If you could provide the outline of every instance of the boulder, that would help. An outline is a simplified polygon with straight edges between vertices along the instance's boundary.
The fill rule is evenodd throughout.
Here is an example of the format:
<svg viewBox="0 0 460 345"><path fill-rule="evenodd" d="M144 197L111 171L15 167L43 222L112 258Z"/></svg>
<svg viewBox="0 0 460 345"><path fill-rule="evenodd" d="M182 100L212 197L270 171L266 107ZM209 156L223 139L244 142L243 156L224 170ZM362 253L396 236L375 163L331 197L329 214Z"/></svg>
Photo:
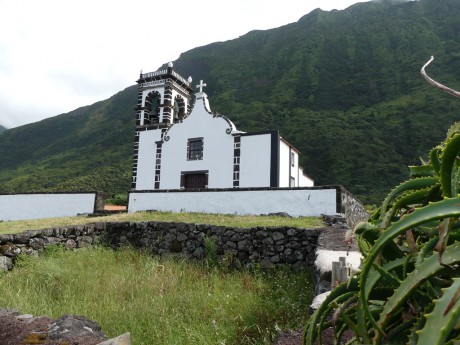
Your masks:
<svg viewBox="0 0 460 345"><path fill-rule="evenodd" d="M4 256L0 256L0 271L7 271L12 269L13 265L12 259L8 257Z"/></svg>

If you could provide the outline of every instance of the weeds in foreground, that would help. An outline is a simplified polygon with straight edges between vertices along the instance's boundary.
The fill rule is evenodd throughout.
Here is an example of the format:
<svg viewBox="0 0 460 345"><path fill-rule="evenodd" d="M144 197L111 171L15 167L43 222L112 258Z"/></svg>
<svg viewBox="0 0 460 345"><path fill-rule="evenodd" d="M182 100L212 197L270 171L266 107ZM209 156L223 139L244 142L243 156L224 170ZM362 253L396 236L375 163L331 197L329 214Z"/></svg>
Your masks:
<svg viewBox="0 0 460 345"><path fill-rule="evenodd" d="M313 295L313 278L308 272L294 273L282 270L272 272L222 271L218 267L184 261L162 261L129 249L114 251L99 246L91 249L75 252L65 252L61 250L47 251L42 257L25 259L11 272L0 274L0 306L17 308L24 312L40 315L47 315L55 318L68 313L86 316L97 321L110 338L129 331L135 344L271 344L279 329L300 328L305 322L305 316Z"/></svg>

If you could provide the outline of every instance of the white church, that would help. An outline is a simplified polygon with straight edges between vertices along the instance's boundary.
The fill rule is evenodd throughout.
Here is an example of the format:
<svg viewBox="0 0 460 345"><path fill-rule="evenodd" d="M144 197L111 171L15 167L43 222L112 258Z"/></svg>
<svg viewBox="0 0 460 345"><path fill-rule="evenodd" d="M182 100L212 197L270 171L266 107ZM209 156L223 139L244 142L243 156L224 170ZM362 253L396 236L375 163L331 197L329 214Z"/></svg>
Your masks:
<svg viewBox="0 0 460 345"><path fill-rule="evenodd" d="M173 64L169 63L167 69L149 73L141 73L138 82L138 99L132 185L132 191L173 190L195 190L228 188L287 187L312 187L314 182L299 165L299 152L279 135L278 130L246 133L238 130L228 118L211 110L207 96L203 89L206 85L202 81L197 85L198 91L193 98L192 80L190 76L187 81L173 70Z"/></svg>

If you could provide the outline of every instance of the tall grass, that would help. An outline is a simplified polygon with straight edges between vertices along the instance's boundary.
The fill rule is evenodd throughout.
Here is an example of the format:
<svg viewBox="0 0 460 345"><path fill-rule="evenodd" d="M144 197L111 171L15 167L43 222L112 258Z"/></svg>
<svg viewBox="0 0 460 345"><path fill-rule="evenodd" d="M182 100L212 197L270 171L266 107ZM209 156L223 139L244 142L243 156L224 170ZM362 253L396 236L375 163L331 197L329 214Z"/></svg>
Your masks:
<svg viewBox="0 0 460 345"><path fill-rule="evenodd" d="M204 224L233 227L247 228L260 226L264 227L277 226L283 226L299 228L317 228L325 225L321 219L316 217L306 217L290 218L275 216L246 216L198 213L147 212L139 212L135 213L124 213L98 217L70 217L15 221L0 222L0 234L11 234L27 230L31 230L55 227L85 224L97 222L149 221L172 222L178 222Z"/></svg>
<svg viewBox="0 0 460 345"><path fill-rule="evenodd" d="M305 324L305 316L312 298L313 284L310 273L291 273L281 270L270 273L226 270L215 266L178 260L159 260L130 249L112 250L100 247L76 252L64 252L60 249L48 249L44 255L38 258L21 255L15 270L0 274L0 306L17 308L24 312L40 315L47 315L55 318L68 313L86 316L98 322L110 338L129 331L132 335L133 344L270 344L279 329L298 328Z"/></svg>

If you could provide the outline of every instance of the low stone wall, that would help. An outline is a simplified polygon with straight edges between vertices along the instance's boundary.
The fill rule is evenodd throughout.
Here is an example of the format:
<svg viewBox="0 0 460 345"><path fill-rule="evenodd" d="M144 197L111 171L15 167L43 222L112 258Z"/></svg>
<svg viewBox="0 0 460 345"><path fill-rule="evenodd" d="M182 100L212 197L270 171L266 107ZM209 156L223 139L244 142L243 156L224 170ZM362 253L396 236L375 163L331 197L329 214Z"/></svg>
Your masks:
<svg viewBox="0 0 460 345"><path fill-rule="evenodd" d="M284 265L297 269L302 269L313 266L315 259L315 250L321 229L299 229L286 227L274 228L257 227L245 229L196 224L156 222L141 222L95 223L82 226L63 227L41 230L34 230L12 235L0 235L0 269L11 269L17 256L22 253L34 255L48 246L59 245L69 249L76 249L90 246L96 244L106 244L115 248L127 245L144 250L151 254L161 256L165 255L178 254L195 259L202 259L206 257L206 248L215 247L215 254L233 263L246 265L255 264L265 268L275 265Z"/></svg>

